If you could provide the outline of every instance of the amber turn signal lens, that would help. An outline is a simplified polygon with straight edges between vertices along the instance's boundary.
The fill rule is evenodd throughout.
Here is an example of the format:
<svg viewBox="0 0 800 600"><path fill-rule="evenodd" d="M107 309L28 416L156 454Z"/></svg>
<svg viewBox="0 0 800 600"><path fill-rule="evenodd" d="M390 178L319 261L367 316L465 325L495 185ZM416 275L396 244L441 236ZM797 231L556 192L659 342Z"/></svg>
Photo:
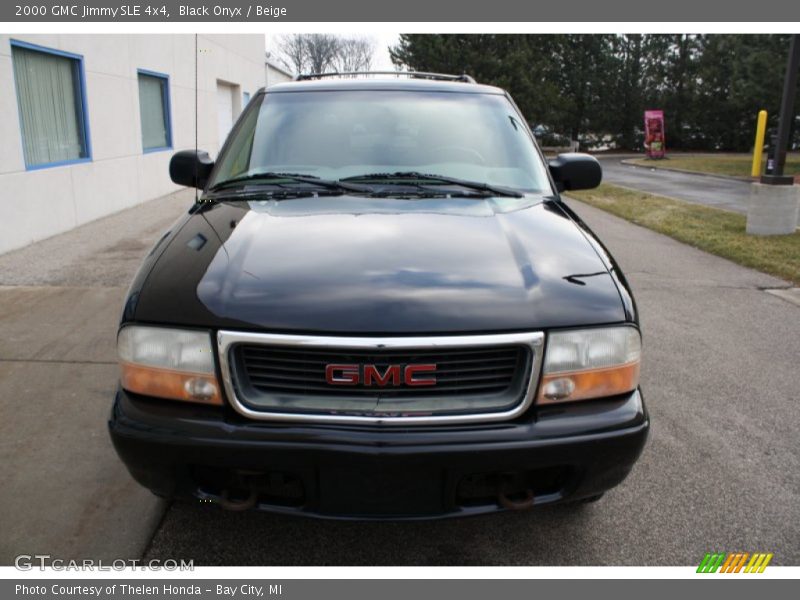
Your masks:
<svg viewBox="0 0 800 600"><path fill-rule="evenodd" d="M131 364L123 361L120 365L121 369L121 384L124 389L132 392L155 397L214 405L223 405L218 383L213 375L178 371L154 367Z"/></svg>
<svg viewBox="0 0 800 600"><path fill-rule="evenodd" d="M571 372L563 372L546 375L542 378L537 403L542 404L550 404L602 397L608 397L633 391L638 386L640 367L640 361L624 365Z"/></svg>
<svg viewBox="0 0 800 600"><path fill-rule="evenodd" d="M641 336L637 328L631 325L618 325L591 329L554 331L548 334L543 366L543 374L537 400L538 404L552 404L612 396L633 391L638 387L641 356Z"/></svg>

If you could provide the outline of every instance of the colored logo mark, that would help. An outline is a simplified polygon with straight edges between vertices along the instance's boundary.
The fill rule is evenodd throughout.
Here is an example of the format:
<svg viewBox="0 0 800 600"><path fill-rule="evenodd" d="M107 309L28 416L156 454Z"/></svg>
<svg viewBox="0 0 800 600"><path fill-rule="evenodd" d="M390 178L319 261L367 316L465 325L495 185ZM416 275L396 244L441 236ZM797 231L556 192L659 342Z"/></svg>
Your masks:
<svg viewBox="0 0 800 600"><path fill-rule="evenodd" d="M737 573L741 572L746 573L763 573L773 556L773 553L756 553L739 552L735 553L706 553L703 559L697 569L696 573Z"/></svg>

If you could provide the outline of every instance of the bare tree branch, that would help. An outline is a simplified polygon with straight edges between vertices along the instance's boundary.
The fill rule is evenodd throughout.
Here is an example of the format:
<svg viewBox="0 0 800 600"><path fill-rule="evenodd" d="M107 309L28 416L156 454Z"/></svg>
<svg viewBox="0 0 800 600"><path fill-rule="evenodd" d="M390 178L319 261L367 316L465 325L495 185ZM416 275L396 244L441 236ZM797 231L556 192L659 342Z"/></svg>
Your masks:
<svg viewBox="0 0 800 600"><path fill-rule="evenodd" d="M339 48L340 42L339 38L333 34L307 34L305 36L308 65L307 65L311 73L323 73L327 71L332 67Z"/></svg>
<svg viewBox="0 0 800 600"><path fill-rule="evenodd" d="M298 74L304 72L307 64L305 35L301 34L286 34L277 37L277 44L278 60L287 68Z"/></svg>
<svg viewBox="0 0 800 600"><path fill-rule="evenodd" d="M334 68L339 72L367 71L371 68L376 46L373 39L365 37L347 37L339 39L339 48L334 61Z"/></svg>
<svg viewBox="0 0 800 600"><path fill-rule="evenodd" d="M356 36L345 37L332 34L290 34L279 36L277 44L278 59L283 65L297 73L321 73L330 72L365 71L371 68L376 46L372 38Z"/></svg>

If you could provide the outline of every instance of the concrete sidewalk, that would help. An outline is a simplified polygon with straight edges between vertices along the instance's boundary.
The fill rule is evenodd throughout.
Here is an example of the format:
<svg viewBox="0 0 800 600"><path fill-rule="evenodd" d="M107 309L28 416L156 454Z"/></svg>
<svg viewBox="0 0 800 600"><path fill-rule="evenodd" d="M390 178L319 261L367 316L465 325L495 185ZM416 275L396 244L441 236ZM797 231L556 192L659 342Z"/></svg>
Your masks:
<svg viewBox="0 0 800 600"><path fill-rule="evenodd" d="M147 249L174 220L192 204L192 192L181 192L147 203L0 257L0 470L2 510L0 514L0 565L12 564L15 555L41 553L60 558L140 558L163 512L163 504L132 481L112 449L105 425L117 379L115 333L126 288Z"/></svg>

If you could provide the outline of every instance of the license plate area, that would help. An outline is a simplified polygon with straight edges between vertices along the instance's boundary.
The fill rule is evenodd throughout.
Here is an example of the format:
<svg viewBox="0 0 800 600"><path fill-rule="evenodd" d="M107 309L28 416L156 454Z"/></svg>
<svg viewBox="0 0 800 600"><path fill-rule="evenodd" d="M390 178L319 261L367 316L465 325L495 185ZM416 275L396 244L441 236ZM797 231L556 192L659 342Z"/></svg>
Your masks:
<svg viewBox="0 0 800 600"><path fill-rule="evenodd" d="M434 514L442 512L444 507L443 498L445 486L444 474L438 470L419 468L409 469L407 465L403 468L373 466L369 468L339 468L327 469L321 472L319 478L321 504L320 509L323 513L352 516L393 515L400 516Z"/></svg>

